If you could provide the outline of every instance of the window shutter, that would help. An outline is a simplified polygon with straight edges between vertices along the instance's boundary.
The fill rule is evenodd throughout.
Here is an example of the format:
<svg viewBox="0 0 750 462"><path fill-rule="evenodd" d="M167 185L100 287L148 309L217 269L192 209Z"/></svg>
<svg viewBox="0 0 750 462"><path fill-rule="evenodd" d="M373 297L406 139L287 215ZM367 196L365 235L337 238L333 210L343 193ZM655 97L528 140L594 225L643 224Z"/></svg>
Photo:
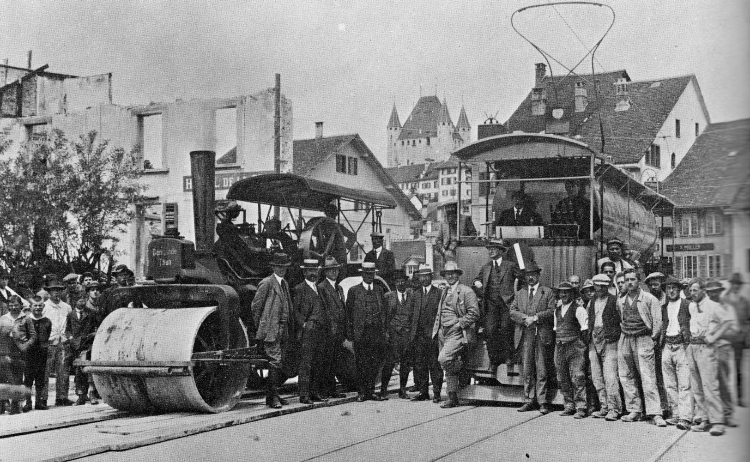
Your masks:
<svg viewBox="0 0 750 462"><path fill-rule="evenodd" d="M697 275L700 277L707 277L708 275L707 264L707 256L705 255L699 255L698 258L698 270Z"/></svg>

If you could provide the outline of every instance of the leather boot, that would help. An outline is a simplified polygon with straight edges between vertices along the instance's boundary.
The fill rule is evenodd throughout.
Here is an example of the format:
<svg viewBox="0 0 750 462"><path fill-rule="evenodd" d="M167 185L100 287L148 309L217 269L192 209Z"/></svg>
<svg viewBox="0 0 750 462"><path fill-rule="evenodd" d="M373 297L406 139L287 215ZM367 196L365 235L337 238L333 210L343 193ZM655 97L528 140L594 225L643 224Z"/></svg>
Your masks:
<svg viewBox="0 0 750 462"><path fill-rule="evenodd" d="M459 401L456 392L448 392L448 400L439 407L444 408L451 408L459 406Z"/></svg>
<svg viewBox="0 0 750 462"><path fill-rule="evenodd" d="M278 386L278 372L276 368L270 367L268 370L268 375L266 380L267 384L266 395L266 405L272 408L277 409L281 408L282 406L279 399Z"/></svg>
<svg viewBox="0 0 750 462"><path fill-rule="evenodd" d="M22 409L22 412L26 413L32 410L32 399L30 394L27 394L25 403Z"/></svg>

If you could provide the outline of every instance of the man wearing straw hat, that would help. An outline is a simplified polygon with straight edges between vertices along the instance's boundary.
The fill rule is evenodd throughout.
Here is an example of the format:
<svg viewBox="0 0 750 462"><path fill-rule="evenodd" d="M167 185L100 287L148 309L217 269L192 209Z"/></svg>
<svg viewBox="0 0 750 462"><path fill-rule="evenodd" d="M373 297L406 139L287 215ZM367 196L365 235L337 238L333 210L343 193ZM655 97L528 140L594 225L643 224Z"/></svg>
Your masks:
<svg viewBox="0 0 750 462"><path fill-rule="evenodd" d="M510 318L523 329L523 357L524 405L517 411L522 412L534 410L538 405L542 414L550 413L550 401L548 385L549 371L547 370L548 358L554 348L553 320L555 303L554 293L551 289L540 285L539 280L541 269L533 260L525 267L525 276L526 286L517 291L510 308Z"/></svg>
<svg viewBox="0 0 750 462"><path fill-rule="evenodd" d="M366 400L380 401L384 398L374 394L375 383L377 375L384 360L384 356L387 346L387 309L382 288L374 284L374 280L377 270L374 262L363 262L360 270L363 281L349 289L346 302L347 314L347 338L352 340L354 349L359 386L357 402L362 402Z"/></svg>
<svg viewBox="0 0 750 462"><path fill-rule="evenodd" d="M414 275L419 281L421 287L415 290L412 297L412 324L410 334L410 341L414 365L414 380L418 395L413 397L411 401L422 401L430 399L428 388L431 379L433 388L433 402L438 403L441 399L441 392L444 376L443 371L438 361L440 347L437 339L433 338L433 328L441 298L441 291L432 284L433 270L429 265L421 264Z"/></svg>
<svg viewBox="0 0 750 462"><path fill-rule="evenodd" d="M512 354L514 329L510 317L510 306L515 295L515 281L520 271L517 264L506 258L507 245L501 240L491 240L486 245L491 260L483 266L474 281L474 286L483 291L484 309L484 318L483 322L487 345L488 354L492 365L493 373L499 365L509 360Z"/></svg>
<svg viewBox="0 0 750 462"><path fill-rule="evenodd" d="M458 279L463 273L455 261L448 261L440 274L447 279L448 286L443 293L433 328L433 338L438 337L440 348L438 360L445 373L448 397L447 401L440 406L444 408L450 408L458 406L459 374L462 368L462 355L467 345L476 342L475 326L480 317L480 312L476 296L473 290L469 287L459 283Z"/></svg>

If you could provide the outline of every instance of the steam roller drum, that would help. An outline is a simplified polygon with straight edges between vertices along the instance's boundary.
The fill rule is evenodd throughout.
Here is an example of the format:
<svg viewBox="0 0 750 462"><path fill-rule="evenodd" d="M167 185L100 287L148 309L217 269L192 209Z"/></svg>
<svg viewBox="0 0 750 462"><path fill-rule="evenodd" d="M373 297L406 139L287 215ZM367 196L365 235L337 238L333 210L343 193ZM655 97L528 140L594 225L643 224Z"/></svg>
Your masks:
<svg viewBox="0 0 750 462"><path fill-rule="evenodd" d="M241 364L224 364L208 361L191 361L191 356L196 353L248 347L247 336L238 318L223 323L216 306L206 307L157 309L149 308L119 308L107 316L99 328L93 344L91 358L92 367L88 368L97 389L105 402L114 408L139 413L190 411L215 413L229 410L237 403L247 380L249 368Z"/></svg>

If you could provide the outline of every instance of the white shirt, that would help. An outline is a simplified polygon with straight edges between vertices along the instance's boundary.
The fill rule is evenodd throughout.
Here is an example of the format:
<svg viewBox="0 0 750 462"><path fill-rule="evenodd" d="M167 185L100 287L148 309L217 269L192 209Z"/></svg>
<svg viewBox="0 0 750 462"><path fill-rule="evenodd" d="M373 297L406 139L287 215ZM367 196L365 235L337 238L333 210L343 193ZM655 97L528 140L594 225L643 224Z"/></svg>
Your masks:
<svg viewBox="0 0 750 462"><path fill-rule="evenodd" d="M403 303L404 299L405 301L406 294L397 290L397 296L399 303Z"/></svg>
<svg viewBox="0 0 750 462"><path fill-rule="evenodd" d="M333 280L326 278L326 279L335 290L336 288L336 282L337 281Z"/></svg>
<svg viewBox="0 0 750 462"><path fill-rule="evenodd" d="M51 321L51 333L49 339L50 345L58 345L65 337L65 330L67 322L67 316L72 310L70 306L62 300L57 304L53 303L51 299L45 300L45 305L43 311L43 316L49 318Z"/></svg>
<svg viewBox="0 0 750 462"><path fill-rule="evenodd" d="M279 284L283 286L282 282L284 279L276 274L277 273L273 273L274 276Z"/></svg>
<svg viewBox="0 0 750 462"><path fill-rule="evenodd" d="M306 279L305 280L305 281L310 288L317 293L317 288L315 283L310 281Z"/></svg>
<svg viewBox="0 0 750 462"><path fill-rule="evenodd" d="M681 299L674 301L670 301L667 306L667 310L668 318L669 323L666 332L666 336L675 336L680 334L680 328L678 320L678 314L681 303Z"/></svg>
<svg viewBox="0 0 750 462"><path fill-rule="evenodd" d="M366 291L367 290L372 290L372 284L368 284L363 282L362 284Z"/></svg>
<svg viewBox="0 0 750 462"><path fill-rule="evenodd" d="M502 262L502 257L499 258L493 261L495 262L494 264L499 268Z"/></svg>
<svg viewBox="0 0 750 462"><path fill-rule="evenodd" d="M594 302L595 314L595 318L594 327L603 327L603 312L606 306L608 299L607 297L603 298L597 297Z"/></svg>
<svg viewBox="0 0 750 462"><path fill-rule="evenodd" d="M533 286L529 287L529 296L531 296L531 292L533 289L533 293L535 297L538 293L539 285L539 283L538 283Z"/></svg>
<svg viewBox="0 0 750 462"><path fill-rule="evenodd" d="M383 248L382 246L375 249L376 259L378 259Z"/></svg>
<svg viewBox="0 0 750 462"><path fill-rule="evenodd" d="M588 314L586 309L582 305L577 305L575 314L578 321L580 325L581 331L588 329ZM561 312L561 316L564 317L571 306L573 302L566 305L562 305ZM557 316L553 316L554 322L553 330L557 331L556 330L557 326Z"/></svg>
<svg viewBox="0 0 750 462"><path fill-rule="evenodd" d="M18 295L14 290L7 286L3 288L0 288L0 292L2 292L6 299L8 299L12 296L14 295ZM24 298L19 296L21 300L23 308L24 307L29 307L30 303L25 299Z"/></svg>

